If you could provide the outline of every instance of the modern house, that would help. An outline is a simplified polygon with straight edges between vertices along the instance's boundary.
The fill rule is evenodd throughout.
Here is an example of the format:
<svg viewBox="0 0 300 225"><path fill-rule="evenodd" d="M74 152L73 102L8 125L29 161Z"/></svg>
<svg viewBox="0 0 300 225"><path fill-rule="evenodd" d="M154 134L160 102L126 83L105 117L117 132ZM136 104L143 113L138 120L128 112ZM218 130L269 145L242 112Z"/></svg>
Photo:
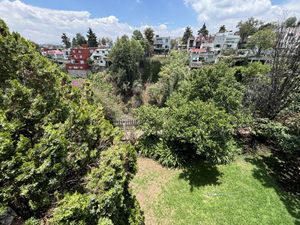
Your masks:
<svg viewBox="0 0 300 225"><path fill-rule="evenodd" d="M188 40L188 44L187 48L188 50L193 49L203 49L212 50L213 48L214 36L210 35L205 36L201 35L200 35L196 37L190 37Z"/></svg>
<svg viewBox="0 0 300 225"><path fill-rule="evenodd" d="M202 49L204 48L198 49L199 48L194 48L189 50L190 56L190 67L192 68L196 68L200 67L204 64L208 64L215 63L216 59L216 57L213 51L209 51L208 49Z"/></svg>
<svg viewBox="0 0 300 225"><path fill-rule="evenodd" d="M237 35L232 32L225 32L223 33L217 33L214 38L213 47L214 51L220 52L228 49L237 50L239 41L240 41L240 36Z"/></svg>
<svg viewBox="0 0 300 225"><path fill-rule="evenodd" d="M154 39L154 52L158 54L165 53L169 52L169 51L171 48L171 38L169 37L161 37L158 35L156 35Z"/></svg>
<svg viewBox="0 0 300 225"><path fill-rule="evenodd" d="M86 77L87 74L89 70L89 66L88 61L90 57L94 50L87 47L79 47L77 48L72 48L70 54L70 62L66 64L66 68L69 74L70 74L77 77Z"/></svg>
<svg viewBox="0 0 300 225"><path fill-rule="evenodd" d="M102 67L107 67L109 63L108 62L108 57L110 50L111 49L105 46L101 46L95 49L90 57L90 58L93 62L94 67L95 66Z"/></svg>

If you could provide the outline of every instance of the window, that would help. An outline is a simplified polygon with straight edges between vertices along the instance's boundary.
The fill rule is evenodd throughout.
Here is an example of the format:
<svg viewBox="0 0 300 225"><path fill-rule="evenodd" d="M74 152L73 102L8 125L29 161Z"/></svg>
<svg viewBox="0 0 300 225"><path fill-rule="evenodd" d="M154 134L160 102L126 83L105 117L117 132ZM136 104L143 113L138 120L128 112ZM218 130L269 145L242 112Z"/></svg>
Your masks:
<svg viewBox="0 0 300 225"><path fill-rule="evenodd" d="M80 64L84 64L84 61L82 60L80 60Z"/></svg>
<svg viewBox="0 0 300 225"><path fill-rule="evenodd" d="M82 55L80 55L80 58L82 58Z"/></svg>
<svg viewBox="0 0 300 225"><path fill-rule="evenodd" d="M81 50L80 50L77 52L81 53Z"/></svg>

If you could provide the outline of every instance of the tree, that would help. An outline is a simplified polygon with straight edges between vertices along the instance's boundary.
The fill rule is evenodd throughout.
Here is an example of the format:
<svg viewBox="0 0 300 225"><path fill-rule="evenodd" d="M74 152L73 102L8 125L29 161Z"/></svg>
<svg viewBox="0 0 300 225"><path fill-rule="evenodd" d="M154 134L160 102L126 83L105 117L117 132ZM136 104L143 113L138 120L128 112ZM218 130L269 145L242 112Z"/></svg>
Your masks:
<svg viewBox="0 0 300 225"><path fill-rule="evenodd" d="M139 70L138 72L139 63L142 57L144 52L140 42L134 39L130 39L125 35L117 40L112 49L109 57L112 63L111 69L113 78L117 85L121 93L125 94L126 96L130 96L132 93L132 89L134 81L140 79Z"/></svg>
<svg viewBox="0 0 300 225"><path fill-rule="evenodd" d="M97 37L95 33L93 32L91 28L90 27L87 33L87 42L89 47L97 47L98 45L97 41Z"/></svg>
<svg viewBox="0 0 300 225"><path fill-rule="evenodd" d="M198 35L206 36L210 33L209 32L206 27L205 22L202 27L198 32Z"/></svg>
<svg viewBox="0 0 300 225"><path fill-rule="evenodd" d="M67 37L67 36L64 32L61 37L62 38L62 42L65 46L65 48L70 48L71 47L71 43L69 37Z"/></svg>
<svg viewBox="0 0 300 225"><path fill-rule="evenodd" d="M143 39L143 33L142 35L141 31L137 30L134 30L133 33L132 38L136 40L142 41Z"/></svg>
<svg viewBox="0 0 300 225"><path fill-rule="evenodd" d="M250 37L248 41L247 46L255 51L256 51L257 56L260 56L262 51L263 50L267 50L273 47L274 45L275 40L275 36L276 36L273 30L267 29L263 29L265 30L260 30Z"/></svg>
<svg viewBox="0 0 300 225"><path fill-rule="evenodd" d="M286 18L285 25L287 28L291 27L295 27L296 26L297 18L295 17L289 17L287 20Z"/></svg>
<svg viewBox="0 0 300 225"><path fill-rule="evenodd" d="M221 25L223 26L220 26L219 31L219 33L225 33L226 32L226 28L225 25Z"/></svg>
<svg viewBox="0 0 300 225"><path fill-rule="evenodd" d="M0 22L0 73L4 75L0 77L0 141L0 182L1 186L0 193L1 205L8 206L14 210L25 222L39 224L38 219L51 218L44 223L57 224L95 224L99 221L110 220L115 224L141 224L143 219L138 204L132 195L129 187L129 183L136 170L136 154L132 146L119 143L120 133L106 120L101 105L94 104L91 91L88 84L81 90L74 89L70 84L68 77L54 64L40 55L32 44L17 33L10 33L2 20ZM16 53L15 49L23 49Z"/></svg>
<svg viewBox="0 0 300 225"><path fill-rule="evenodd" d="M189 26L187 27L186 28L182 38L182 43L186 45L187 45L188 39L192 37L193 35L193 33L190 27Z"/></svg>
<svg viewBox="0 0 300 225"><path fill-rule="evenodd" d="M257 102L257 106L259 110L261 115L270 119L274 119L282 110L289 106L293 99L293 95L299 92L300 82L300 37L294 34L290 36L285 34L290 30L283 24L278 27L276 34L275 45L272 60L272 68L269 75L270 77L270 81L265 88L261 90L260 94L260 98Z"/></svg>
<svg viewBox="0 0 300 225"><path fill-rule="evenodd" d="M144 34L145 38L152 47L154 43L154 32L152 28L147 28L144 30Z"/></svg>
<svg viewBox="0 0 300 225"><path fill-rule="evenodd" d="M241 21L238 23L237 28L239 28L239 34L241 38L241 43L245 43L250 35L252 35L257 31L259 27L262 23L261 21L257 20L252 17L245 21L246 22Z"/></svg>
<svg viewBox="0 0 300 225"><path fill-rule="evenodd" d="M73 38L72 41L72 46L73 48L78 46L76 38Z"/></svg>
<svg viewBox="0 0 300 225"><path fill-rule="evenodd" d="M77 47L78 46L80 46L84 44L87 44L87 42L85 38L81 33L77 33L75 38L76 40Z"/></svg>

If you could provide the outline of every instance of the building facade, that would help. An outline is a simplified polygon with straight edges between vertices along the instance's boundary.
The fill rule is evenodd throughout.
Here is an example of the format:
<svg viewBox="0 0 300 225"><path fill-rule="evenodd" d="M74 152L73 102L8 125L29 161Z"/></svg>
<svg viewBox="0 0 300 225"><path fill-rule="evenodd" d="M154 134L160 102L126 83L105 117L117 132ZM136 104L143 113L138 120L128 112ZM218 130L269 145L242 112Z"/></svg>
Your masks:
<svg viewBox="0 0 300 225"><path fill-rule="evenodd" d="M157 35L156 35L154 39L154 52L159 54L161 53L165 53L169 52L169 51L171 48L171 38L169 37L161 37Z"/></svg>
<svg viewBox="0 0 300 225"><path fill-rule="evenodd" d="M91 54L92 52L93 54L93 50L87 47L77 47L79 48L75 48L71 49L70 56L70 62L66 64L66 68L69 74L70 74L77 77L86 77L87 74L89 70L89 66L88 61Z"/></svg>
<svg viewBox="0 0 300 225"><path fill-rule="evenodd" d="M107 67L109 63L108 62L108 57L110 50L108 47L102 46L104 47L99 47L95 49L90 57L93 62L93 65L96 66L103 67Z"/></svg>

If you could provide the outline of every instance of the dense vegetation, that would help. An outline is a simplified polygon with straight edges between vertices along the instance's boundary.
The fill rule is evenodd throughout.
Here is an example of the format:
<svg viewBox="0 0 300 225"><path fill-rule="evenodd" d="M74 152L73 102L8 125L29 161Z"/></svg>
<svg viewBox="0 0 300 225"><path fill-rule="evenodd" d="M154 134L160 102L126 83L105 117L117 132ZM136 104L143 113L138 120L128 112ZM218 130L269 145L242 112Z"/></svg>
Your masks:
<svg viewBox="0 0 300 225"><path fill-rule="evenodd" d="M10 33L4 22L0 19L0 125L0 162L0 193L1 211L8 207L14 210L27 224L39 224L40 218L52 224L143 224L143 217L138 204L129 187L129 183L136 171L136 153L132 146L120 143L120 131L112 126L105 118L104 112L100 104L95 104L92 93L88 85L82 90L73 89L66 75L36 51L34 46L23 38L17 33Z"/></svg>

